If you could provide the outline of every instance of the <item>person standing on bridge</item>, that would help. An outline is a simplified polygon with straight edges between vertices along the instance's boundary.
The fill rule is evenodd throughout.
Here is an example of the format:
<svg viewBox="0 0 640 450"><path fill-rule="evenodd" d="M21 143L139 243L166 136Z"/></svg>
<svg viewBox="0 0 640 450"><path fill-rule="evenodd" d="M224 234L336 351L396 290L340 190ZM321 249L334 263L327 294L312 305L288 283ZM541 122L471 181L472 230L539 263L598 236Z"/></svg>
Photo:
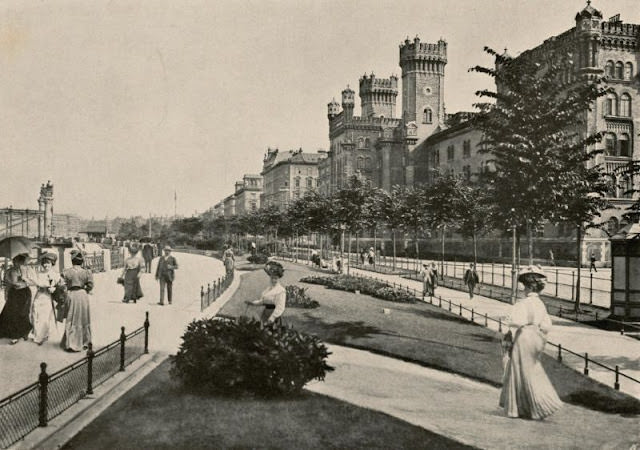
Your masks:
<svg viewBox="0 0 640 450"><path fill-rule="evenodd" d="M540 266L529 266L521 270L517 280L524 285L525 298L519 300L513 307L510 319L506 342L511 344L504 345L508 358L506 363L499 403L508 417L516 418L543 419L552 414L561 407L562 403L545 372L540 359L547 341L547 335L551 328L552 322L539 295L545 286L546 276Z"/></svg>
<svg viewBox="0 0 640 450"><path fill-rule="evenodd" d="M71 257L72 267L63 271L63 276L68 292L64 315L65 319L65 331L60 345L65 351L72 352L78 352L86 348L92 340L90 312L90 305L88 293L92 291L94 285L92 272L90 270L83 268L84 262L84 258L81 251L75 249L71 251Z"/></svg>
<svg viewBox="0 0 640 450"><path fill-rule="evenodd" d="M164 247L164 256L161 256L158 262L155 278L159 281L160 289L160 298L159 305L164 305L164 299L165 285L166 287L168 304L172 304L172 285L175 278L175 271L178 267L177 260L171 254L172 249L168 245Z"/></svg>

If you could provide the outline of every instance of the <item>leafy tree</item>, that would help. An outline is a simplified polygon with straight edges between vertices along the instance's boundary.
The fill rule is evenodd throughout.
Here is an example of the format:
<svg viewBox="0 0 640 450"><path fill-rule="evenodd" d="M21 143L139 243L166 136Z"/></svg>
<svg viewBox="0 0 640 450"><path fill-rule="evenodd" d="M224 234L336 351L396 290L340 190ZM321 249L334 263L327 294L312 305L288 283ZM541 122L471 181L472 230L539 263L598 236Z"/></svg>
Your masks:
<svg viewBox="0 0 640 450"><path fill-rule="evenodd" d="M383 191L381 193L378 204L380 217L392 234L393 258L393 269L396 270L396 231L402 228L403 223L402 210L403 188L394 185L390 193Z"/></svg>
<svg viewBox="0 0 640 450"><path fill-rule="evenodd" d="M398 212L401 219L401 227L404 231L413 233L414 238L416 265L416 270L418 270L419 244L418 240L420 232L430 223L430 216L431 212L427 206L427 193L423 187L405 187L398 190L398 194L397 199L399 202Z"/></svg>
<svg viewBox="0 0 640 450"><path fill-rule="evenodd" d="M495 68L476 67L469 69L493 77L497 87L496 91L482 90L476 94L485 101L475 104L481 111L474 124L484 133L480 151L493 155L496 170L491 175L487 187L496 207L494 213L496 225L502 226L514 220L520 229L527 229L530 263L533 257L533 230L558 215L558 210L567 210L575 198L570 190L586 180L586 173L576 167L586 163L594 156L587 149L600 140L600 133L585 133L587 113L596 99L608 93L599 80L589 80L578 77L565 78L567 73L573 74L573 64L570 54L559 51L546 53L543 61L534 53L526 53L515 59L485 47L486 52L495 58ZM581 155L574 159L572 154Z"/></svg>

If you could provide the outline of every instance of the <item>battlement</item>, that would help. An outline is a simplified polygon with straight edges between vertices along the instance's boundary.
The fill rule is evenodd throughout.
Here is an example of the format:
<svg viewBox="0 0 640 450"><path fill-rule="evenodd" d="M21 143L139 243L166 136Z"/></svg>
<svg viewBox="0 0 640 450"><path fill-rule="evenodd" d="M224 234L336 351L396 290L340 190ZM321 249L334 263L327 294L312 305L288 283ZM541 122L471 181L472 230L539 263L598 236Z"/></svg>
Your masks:
<svg viewBox="0 0 640 450"><path fill-rule="evenodd" d="M408 38L399 46L400 50L400 65L402 66L404 62L416 60L422 60L446 63L447 61L447 42L441 39L436 43L422 43L417 35L412 42Z"/></svg>
<svg viewBox="0 0 640 450"><path fill-rule="evenodd" d="M376 91L377 92L382 92L395 91L397 94L398 86L398 77L394 75L384 79L378 78L377 79L373 73L370 76L364 75L359 79L359 84L360 96L364 93Z"/></svg>
<svg viewBox="0 0 640 450"><path fill-rule="evenodd" d="M632 24L625 24L620 21L610 22L602 22L601 25L602 32L606 34L613 35L633 37L640 37L640 25Z"/></svg>

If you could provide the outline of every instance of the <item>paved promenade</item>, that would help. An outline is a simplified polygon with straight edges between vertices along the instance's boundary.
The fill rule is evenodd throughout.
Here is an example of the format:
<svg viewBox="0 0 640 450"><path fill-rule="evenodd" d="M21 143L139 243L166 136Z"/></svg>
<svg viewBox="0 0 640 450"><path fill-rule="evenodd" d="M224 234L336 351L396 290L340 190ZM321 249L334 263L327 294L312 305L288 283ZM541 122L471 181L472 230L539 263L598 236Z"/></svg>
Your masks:
<svg viewBox="0 0 640 450"><path fill-rule="evenodd" d="M606 331L568 320L552 316L554 326L549 335L548 340L581 355L588 353L589 358L612 367L618 365L621 371L640 381L640 340L621 335L617 332ZM461 303L465 308L474 310L477 321L484 323L484 314L496 319L500 318L504 320L510 315L511 305L477 295L471 300L466 292L438 287L435 294L442 297L444 306L448 307L447 301L451 301L456 305ZM422 291L422 283L405 279L397 275L386 275L352 268L351 273L373 277ZM613 388L615 378L615 373L592 364L589 368L589 376ZM620 390L640 399L640 384L620 377ZM584 367L584 359L563 352L563 361L581 373ZM548 345L545 351L556 356L558 350ZM496 330L499 328L497 323L489 321L489 327ZM470 312L463 310L464 317L470 317Z"/></svg>
<svg viewBox="0 0 640 450"><path fill-rule="evenodd" d="M324 382L314 382L306 386L309 390L382 412L467 444L482 448L616 448L627 449L640 443L640 422L638 418L601 413L568 404L550 418L542 422L505 418L497 406L499 392L497 388L453 374L431 369L363 351L331 345L329 363L337 369L328 374ZM130 322L132 328L139 323L137 315L142 315L146 309L151 311L151 350L167 353L174 353L185 324L194 317L214 315L230 297L238 286L242 272L238 272L232 286L204 314L199 311L198 297L192 294L193 288L209 278L216 278L222 269L219 261L195 255L177 254L182 269L176 287L176 305L170 308L152 305L157 301L157 287L150 276L145 276L143 287L149 293L141 305L123 305L110 297L121 292L114 287L117 274L101 274L99 278L110 286L102 296L96 289L96 299L104 300L104 310L96 307L95 311L115 316L117 322ZM73 418L70 427L64 427L48 441L62 444L116 398L82 414L82 420ZM113 319L104 318L96 321L95 325L105 343L118 336L109 335ZM44 441L34 433L33 439L28 439L18 448L31 448ZM119 396L140 379L136 378L119 388ZM67 355L53 347L47 355L51 358ZM487 299L486 311L500 314L499 310L489 310L495 302ZM2 347L2 358L7 350L15 351L11 346ZM459 293L442 289L440 293L455 295ZM61 425L49 427L50 433Z"/></svg>
<svg viewBox="0 0 640 450"><path fill-rule="evenodd" d="M142 278L142 289L145 296L137 303L122 304L123 288L115 282L122 269L94 274L95 288L90 298L93 342L95 350L118 339L120 334L120 327L125 326L126 333L132 331L143 325L145 318L145 312L149 311L150 325L150 352L174 353L187 323L200 314L200 286L217 279L225 272L221 262L215 259L191 254L175 253L179 266L173 288L174 300L171 306L159 306L159 286L154 277L157 260L154 260L151 274L144 274ZM48 342L40 346L30 342L21 341L15 345L8 345L8 339L0 339L0 399L37 380L40 362L46 362L51 373L83 357L85 353L68 353L61 350L59 346L63 331L63 325L58 323L58 328Z"/></svg>

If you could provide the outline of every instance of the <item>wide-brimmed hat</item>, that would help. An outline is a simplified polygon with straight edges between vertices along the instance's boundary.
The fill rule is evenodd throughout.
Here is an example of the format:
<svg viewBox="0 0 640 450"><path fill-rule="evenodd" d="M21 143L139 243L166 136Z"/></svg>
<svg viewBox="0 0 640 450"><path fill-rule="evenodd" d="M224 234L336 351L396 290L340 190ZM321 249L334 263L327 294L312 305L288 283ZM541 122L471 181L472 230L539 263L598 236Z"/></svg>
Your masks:
<svg viewBox="0 0 640 450"><path fill-rule="evenodd" d="M520 269L518 276L518 281L522 281L522 279L528 276L532 276L536 278L547 278L545 273L541 266L537 265L530 265Z"/></svg>
<svg viewBox="0 0 640 450"><path fill-rule="evenodd" d="M172 251L172 249L169 245L165 245L167 246L164 246L164 250L167 251Z"/></svg>
<svg viewBox="0 0 640 450"><path fill-rule="evenodd" d="M265 265L264 269L266 273L270 276L276 276L279 278L283 277L284 271L284 267L279 262L275 261L268 261Z"/></svg>
<svg viewBox="0 0 640 450"><path fill-rule="evenodd" d="M40 256L40 261L41 265L44 261L50 261L54 266L56 263L58 258L56 254L51 252L46 252Z"/></svg>

